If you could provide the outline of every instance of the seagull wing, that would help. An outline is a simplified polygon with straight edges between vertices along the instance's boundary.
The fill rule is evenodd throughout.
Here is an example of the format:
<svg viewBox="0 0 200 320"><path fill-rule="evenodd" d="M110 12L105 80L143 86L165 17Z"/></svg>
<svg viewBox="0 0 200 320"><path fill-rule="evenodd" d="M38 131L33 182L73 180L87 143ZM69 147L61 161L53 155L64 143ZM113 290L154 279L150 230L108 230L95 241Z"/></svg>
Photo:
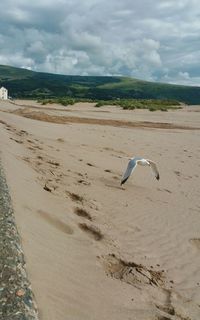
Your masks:
<svg viewBox="0 0 200 320"><path fill-rule="evenodd" d="M129 162L125 172L124 172L123 176L121 180L121 185L125 183L131 174L134 169L136 168L137 163L138 162L134 160L136 159L131 159Z"/></svg>
<svg viewBox="0 0 200 320"><path fill-rule="evenodd" d="M157 167L156 163L155 163L152 161L148 159L147 160L149 163L152 171L156 179L159 180L160 178L159 172Z"/></svg>

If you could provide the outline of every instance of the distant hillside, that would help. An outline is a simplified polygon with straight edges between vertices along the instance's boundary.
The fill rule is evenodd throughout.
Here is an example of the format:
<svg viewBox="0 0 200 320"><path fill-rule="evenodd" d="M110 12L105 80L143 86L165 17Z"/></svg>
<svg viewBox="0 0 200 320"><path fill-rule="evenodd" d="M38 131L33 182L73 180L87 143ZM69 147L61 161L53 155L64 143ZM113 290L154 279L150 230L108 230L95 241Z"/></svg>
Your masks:
<svg viewBox="0 0 200 320"><path fill-rule="evenodd" d="M9 94L14 98L26 98L31 99L64 97L65 96L79 98L93 99L106 100L122 98L127 99L131 98L138 99L172 99L189 104L200 104L200 87L196 87L176 85L149 82L125 77L84 76L80 76L62 75L30 71L25 69L8 66L0 65L0 86L4 86L9 90Z"/></svg>

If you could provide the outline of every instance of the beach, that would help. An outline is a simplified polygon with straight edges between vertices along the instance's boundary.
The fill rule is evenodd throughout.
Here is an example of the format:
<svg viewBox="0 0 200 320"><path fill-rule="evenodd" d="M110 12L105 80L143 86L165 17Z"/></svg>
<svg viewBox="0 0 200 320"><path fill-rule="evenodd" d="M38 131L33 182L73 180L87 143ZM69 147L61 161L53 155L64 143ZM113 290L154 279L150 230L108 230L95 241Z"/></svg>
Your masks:
<svg viewBox="0 0 200 320"><path fill-rule="evenodd" d="M43 106L35 101L18 100L14 102L0 101L0 154L12 202L16 222L26 262L26 269L41 320L104 320L108 319L153 320L200 320L200 200L199 180L200 174L200 106L185 106L179 110L149 112L148 110L123 110L115 106L107 106L96 109L92 103L78 103L72 106L48 105ZM160 173L160 181L156 180L148 167L137 167L133 174L124 185L120 186L121 177L127 165L128 158L138 156L155 161Z"/></svg>

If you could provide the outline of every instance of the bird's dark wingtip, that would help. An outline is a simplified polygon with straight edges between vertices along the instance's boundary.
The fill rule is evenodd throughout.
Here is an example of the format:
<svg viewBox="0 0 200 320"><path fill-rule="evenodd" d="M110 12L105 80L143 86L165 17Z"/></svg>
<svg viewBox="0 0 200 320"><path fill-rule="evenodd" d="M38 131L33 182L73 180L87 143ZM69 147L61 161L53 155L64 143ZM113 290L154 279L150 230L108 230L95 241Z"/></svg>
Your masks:
<svg viewBox="0 0 200 320"><path fill-rule="evenodd" d="M160 180L160 175L157 175L156 178L158 180Z"/></svg>
<svg viewBox="0 0 200 320"><path fill-rule="evenodd" d="M122 180L121 181L120 185L122 185L126 182L128 178Z"/></svg>

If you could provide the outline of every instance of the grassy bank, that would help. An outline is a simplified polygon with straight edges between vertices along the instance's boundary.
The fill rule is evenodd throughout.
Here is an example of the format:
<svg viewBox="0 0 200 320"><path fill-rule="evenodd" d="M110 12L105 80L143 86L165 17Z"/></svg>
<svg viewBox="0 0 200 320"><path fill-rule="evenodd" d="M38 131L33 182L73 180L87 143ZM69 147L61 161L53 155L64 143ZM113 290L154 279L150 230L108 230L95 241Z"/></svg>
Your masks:
<svg viewBox="0 0 200 320"><path fill-rule="evenodd" d="M150 111L155 111L159 110L164 111L168 111L168 109L177 109L182 108L180 103L178 101L174 100L170 100L150 99L126 99L108 100L104 100L82 99L72 98L64 97L66 98L48 99L43 99L38 101L43 105L50 104L60 104L64 106L72 105L78 102L91 102L95 103L95 107L101 107L107 105L113 105L118 106L125 110L143 109L147 109Z"/></svg>

